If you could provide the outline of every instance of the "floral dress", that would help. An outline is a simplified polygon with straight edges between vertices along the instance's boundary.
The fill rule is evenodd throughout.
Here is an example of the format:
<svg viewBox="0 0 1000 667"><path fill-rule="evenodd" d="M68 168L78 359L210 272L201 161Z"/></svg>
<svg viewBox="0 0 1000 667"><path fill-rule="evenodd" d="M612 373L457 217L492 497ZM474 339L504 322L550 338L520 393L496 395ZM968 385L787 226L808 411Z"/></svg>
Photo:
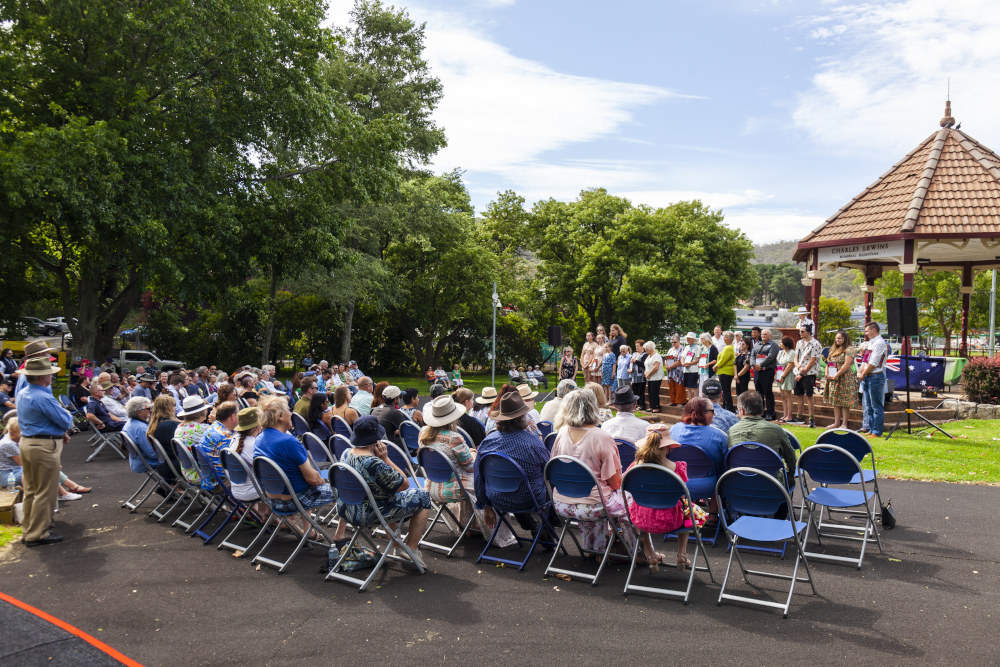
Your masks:
<svg viewBox="0 0 1000 667"><path fill-rule="evenodd" d="M379 510L387 523L402 521L421 509L431 509L431 501L427 491L411 487L399 492L395 492L406 478L398 471L376 456L355 454L351 448L342 453L341 462L357 470L369 487ZM378 519L374 510L367 501L354 505L347 505L338 500L338 513L352 525L362 527L378 524Z"/></svg>
<svg viewBox="0 0 1000 667"><path fill-rule="evenodd" d="M461 473L463 483L466 489L473 489L474 455L461 435L447 429L440 432L431 445L449 457ZM458 481L454 476L446 483L428 482L427 489L433 501L440 503L462 502L466 500Z"/></svg>
<svg viewBox="0 0 1000 667"><path fill-rule="evenodd" d="M828 404L841 407L854 408L858 407L858 392L856 376L849 370L836 380L831 379L828 374L826 382L826 399ZM854 351L851 347L838 354L830 353L827 360L828 368L835 363L837 371L841 370L843 364L853 362Z"/></svg>
<svg viewBox="0 0 1000 667"><path fill-rule="evenodd" d="M613 352L606 353L602 360L601 370L602 372L602 385L609 386L613 385L614 381L615 365L615 356Z"/></svg>

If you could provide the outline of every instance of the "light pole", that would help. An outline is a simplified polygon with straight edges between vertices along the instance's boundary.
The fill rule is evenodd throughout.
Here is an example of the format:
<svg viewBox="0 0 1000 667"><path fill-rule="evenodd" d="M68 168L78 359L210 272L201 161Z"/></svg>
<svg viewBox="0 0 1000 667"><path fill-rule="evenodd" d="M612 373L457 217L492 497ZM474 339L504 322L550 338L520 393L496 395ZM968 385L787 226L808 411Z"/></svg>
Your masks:
<svg viewBox="0 0 1000 667"><path fill-rule="evenodd" d="M996 350L995 346L996 312L997 278L997 269L992 270L992 282L989 305L989 347L991 356L995 354Z"/></svg>
<svg viewBox="0 0 1000 667"><path fill-rule="evenodd" d="M496 343L496 317L497 309L501 306L497 289L497 283L494 282L492 297L493 315L492 338L492 345L491 360L492 364L491 377L491 386L495 386Z"/></svg>

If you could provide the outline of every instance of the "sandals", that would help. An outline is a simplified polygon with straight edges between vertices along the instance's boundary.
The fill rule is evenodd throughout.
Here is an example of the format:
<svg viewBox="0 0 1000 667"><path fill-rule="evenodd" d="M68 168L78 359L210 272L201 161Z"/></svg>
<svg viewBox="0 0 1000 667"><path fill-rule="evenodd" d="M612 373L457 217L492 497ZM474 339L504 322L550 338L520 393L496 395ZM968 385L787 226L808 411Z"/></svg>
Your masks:
<svg viewBox="0 0 1000 667"><path fill-rule="evenodd" d="M78 484L73 488L67 488L71 492L81 494L89 493L92 489L89 487L84 487Z"/></svg>
<svg viewBox="0 0 1000 667"><path fill-rule="evenodd" d="M687 568L692 567L692 561L685 555L677 555L677 571L683 571Z"/></svg>
<svg viewBox="0 0 1000 667"><path fill-rule="evenodd" d="M652 556L647 558L647 564L651 574L658 574L660 564L666 559L665 554L658 552L654 552Z"/></svg>

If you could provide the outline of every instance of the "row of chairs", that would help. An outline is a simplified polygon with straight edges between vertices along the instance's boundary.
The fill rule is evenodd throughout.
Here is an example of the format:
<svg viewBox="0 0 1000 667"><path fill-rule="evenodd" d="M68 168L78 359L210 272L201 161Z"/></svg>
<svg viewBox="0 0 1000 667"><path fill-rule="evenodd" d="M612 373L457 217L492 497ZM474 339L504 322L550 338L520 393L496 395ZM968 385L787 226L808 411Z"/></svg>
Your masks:
<svg viewBox="0 0 1000 667"><path fill-rule="evenodd" d="M99 429L87 419L82 408L76 404L68 394L61 394L58 398L61 405L70 412L73 417L75 426L81 431L90 431L91 435L86 442L95 450L84 460L89 463L93 461L107 446L122 459L126 458L120 439L121 434L117 432L108 433Z"/></svg>

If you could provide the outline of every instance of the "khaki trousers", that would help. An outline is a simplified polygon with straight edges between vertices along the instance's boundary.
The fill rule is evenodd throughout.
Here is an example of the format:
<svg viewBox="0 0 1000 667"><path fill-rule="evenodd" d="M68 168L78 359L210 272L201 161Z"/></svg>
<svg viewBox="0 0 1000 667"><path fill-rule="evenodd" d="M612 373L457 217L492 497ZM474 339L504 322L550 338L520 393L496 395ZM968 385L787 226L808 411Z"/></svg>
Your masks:
<svg viewBox="0 0 1000 667"><path fill-rule="evenodd" d="M19 447L23 468L22 484L24 492L22 532L24 541L36 541L47 537L57 503L61 453L63 445L62 439L22 437Z"/></svg>

